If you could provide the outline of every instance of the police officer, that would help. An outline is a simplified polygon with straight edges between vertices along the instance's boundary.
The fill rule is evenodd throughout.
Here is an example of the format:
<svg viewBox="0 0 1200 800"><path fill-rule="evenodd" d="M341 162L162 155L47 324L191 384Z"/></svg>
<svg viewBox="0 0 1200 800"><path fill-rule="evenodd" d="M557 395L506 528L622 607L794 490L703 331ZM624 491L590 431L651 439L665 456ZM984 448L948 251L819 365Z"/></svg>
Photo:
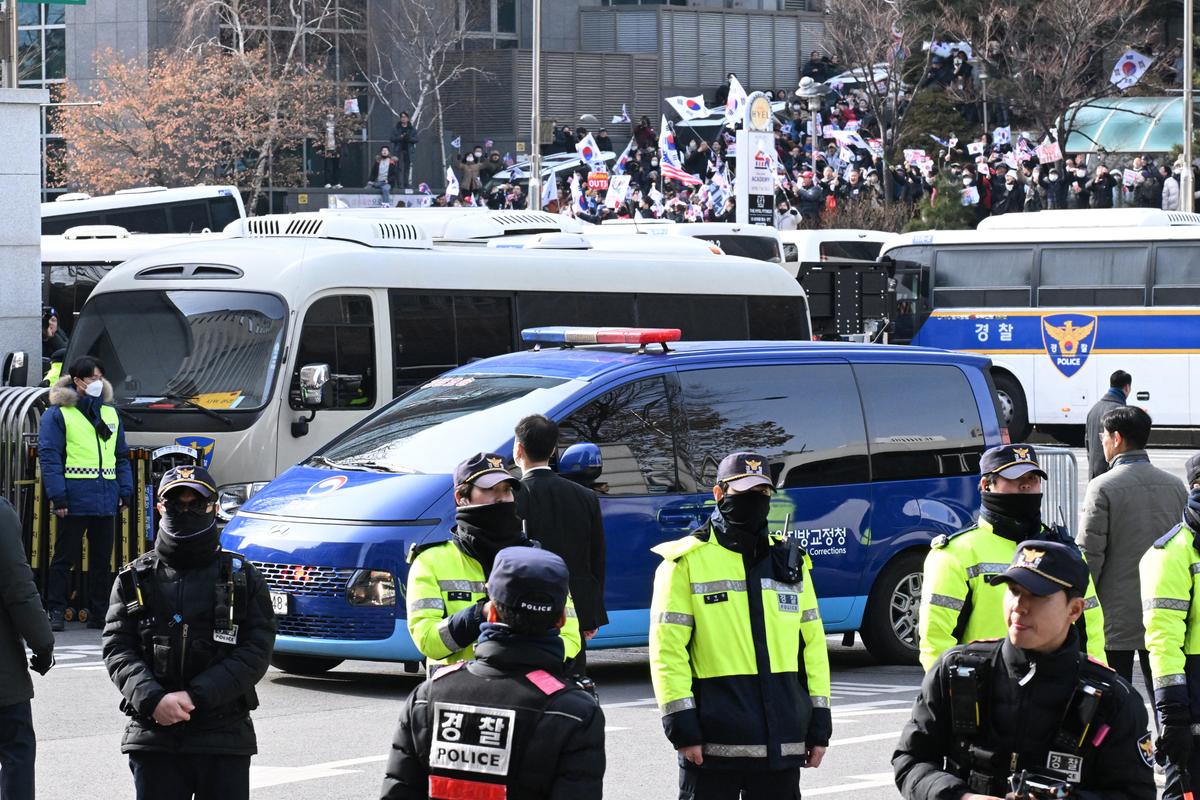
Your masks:
<svg viewBox="0 0 1200 800"><path fill-rule="evenodd" d="M53 631L64 631L65 612L72 567L80 561L82 543L86 534L89 544L89 628L102 628L110 586L115 516L128 503L133 491L132 472L122 425L116 409L112 405L112 388L104 378L102 366L96 359L84 356L71 363L68 375L53 383L49 395L51 406L42 415L39 432L39 458L44 486L59 524L46 590L47 607Z"/></svg>
<svg viewBox="0 0 1200 800"><path fill-rule="evenodd" d="M480 452L459 464L454 471L456 523L451 540L413 546L409 555L410 567L407 588L409 632L418 649L426 656L429 668L470 659L485 618L484 607L487 600L486 582L498 553L507 547L538 546L524 534L521 520L516 516L514 495L521 483L506 470L503 456ZM567 623L561 631L567 658L574 659L580 648L579 628L572 603L567 599Z"/></svg>
<svg viewBox="0 0 1200 800"><path fill-rule="evenodd" d="M256 752L256 736L249 712L258 706L255 685L267 671L277 628L267 586L257 570L239 555L221 549L215 515L216 483L201 467L175 467L165 474L158 488L158 509L162 518L153 549L122 569L114 585L103 638L103 657L110 676L123 695L122 710L131 717L122 740L122 752L129 755L138 800L235 800L248 797L250 756Z"/></svg>
<svg viewBox="0 0 1200 800"><path fill-rule="evenodd" d="M993 447L982 455L980 488L982 507L976 524L957 533L935 537L925 561L919 621L921 665L928 671L943 652L956 644L1004 635L1003 588L989 585L988 578L1004 570L1014 554L1018 542L1029 539L1054 540L1075 546L1067 532L1045 526L1041 520L1042 481L1048 476L1038 463L1036 450L1028 443ZM1094 588L1089 579L1084 602L1085 609L1079 632L1088 653L1104 661L1103 615Z"/></svg>
<svg viewBox="0 0 1200 800"><path fill-rule="evenodd" d="M604 716L596 699L564 674L565 643L560 634L566 623L569 571L558 555L533 547L510 547L497 555L488 579L484 618L473 659L442 668L410 694L400 715L382 789L382 800L507 797L511 800L559 799L600 800L605 767Z"/></svg>
<svg viewBox="0 0 1200 800"><path fill-rule="evenodd" d="M1003 591L1002 619L1008 636L954 647L942 654L928 672L893 757L896 784L906 800L984 800L988 798L1104 798L1114 800L1152 800L1156 796L1148 721L1142 698L1116 672L1082 654L1074 624L1083 613L1089 571L1077 549L1066 543L1031 540L1020 543L1010 568L988 580Z"/></svg>
<svg viewBox="0 0 1200 800"><path fill-rule="evenodd" d="M1188 460L1185 468L1189 494L1181 523L1156 541L1140 560L1139 570L1146 640L1153 679L1155 708L1161 727L1156 754L1166 762L1166 783L1164 800L1176 800L1200 788L1200 752L1195 738L1200 722L1200 663L1200 603L1195 602L1200 572L1200 467L1199 453Z"/></svg>
<svg viewBox="0 0 1200 800"><path fill-rule="evenodd" d="M728 456L720 463L713 495L717 502L709 521L687 537L652 548L665 559L656 572L651 609L650 653L652 681L666 735L679 754L681 800L718 800L799 798L799 768L820 766L831 732L828 654L810 574L811 560L797 544L769 534L767 523L772 488L768 460L757 453L739 452Z"/></svg>

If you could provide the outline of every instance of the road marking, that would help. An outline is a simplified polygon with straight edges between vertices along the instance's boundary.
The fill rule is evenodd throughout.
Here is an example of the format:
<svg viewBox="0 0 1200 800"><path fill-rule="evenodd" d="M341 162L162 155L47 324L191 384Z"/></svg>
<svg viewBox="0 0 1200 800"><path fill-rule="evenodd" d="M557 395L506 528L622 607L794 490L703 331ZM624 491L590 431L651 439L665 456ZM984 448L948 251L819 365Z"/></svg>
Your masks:
<svg viewBox="0 0 1200 800"><path fill-rule="evenodd" d="M894 732L874 734L848 738L839 738L831 740L829 747L878 741L890 739L895 740L899 739L901 731Z"/></svg>
<svg viewBox="0 0 1200 800"><path fill-rule="evenodd" d="M105 670L106 666L103 664L85 664L81 665L66 665L56 666L56 669L70 670L74 671L95 670Z"/></svg>
<svg viewBox="0 0 1200 800"><path fill-rule="evenodd" d="M360 770L344 769L348 767L386 761L388 756L370 756L296 767L251 766L250 784L252 790L328 777L333 777L354 774Z"/></svg>
<svg viewBox="0 0 1200 800"><path fill-rule="evenodd" d="M804 797L823 795L894 786L895 779L892 772L849 776L858 782L832 786L802 789Z"/></svg>
<svg viewBox="0 0 1200 800"><path fill-rule="evenodd" d="M653 697L614 703L602 703L602 708L623 708L643 706L652 706L657 705L657 700Z"/></svg>

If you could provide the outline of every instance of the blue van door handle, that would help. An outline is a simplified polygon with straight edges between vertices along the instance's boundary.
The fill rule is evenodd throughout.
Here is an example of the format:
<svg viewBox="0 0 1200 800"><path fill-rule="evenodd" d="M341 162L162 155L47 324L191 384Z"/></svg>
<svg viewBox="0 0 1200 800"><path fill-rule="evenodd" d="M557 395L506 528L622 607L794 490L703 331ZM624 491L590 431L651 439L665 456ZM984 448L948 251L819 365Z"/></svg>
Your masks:
<svg viewBox="0 0 1200 800"><path fill-rule="evenodd" d="M665 509L659 511L658 520L661 525L665 527L681 528L694 526L705 512L701 509L692 510L674 509Z"/></svg>

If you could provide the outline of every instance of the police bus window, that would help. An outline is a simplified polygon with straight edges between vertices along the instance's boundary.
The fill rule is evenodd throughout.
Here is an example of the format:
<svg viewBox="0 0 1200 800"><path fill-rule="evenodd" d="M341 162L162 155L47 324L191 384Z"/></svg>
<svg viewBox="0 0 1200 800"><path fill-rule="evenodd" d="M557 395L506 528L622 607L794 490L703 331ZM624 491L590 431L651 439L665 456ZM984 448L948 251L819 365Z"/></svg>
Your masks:
<svg viewBox="0 0 1200 800"><path fill-rule="evenodd" d="M560 423L559 452L578 442L590 442L600 446L604 468L599 481L610 495L664 494L679 491L676 467L672 402L665 378L655 377L632 382L611 390L574 412Z"/></svg>
<svg viewBox="0 0 1200 800"><path fill-rule="evenodd" d="M341 295L322 298L314 303L306 313L292 379L292 404L299 408L299 369L308 364L328 364L332 377L325 390L328 397L328 408L364 410L375 406L376 392L375 343L372 304L369 297L357 295Z"/></svg>

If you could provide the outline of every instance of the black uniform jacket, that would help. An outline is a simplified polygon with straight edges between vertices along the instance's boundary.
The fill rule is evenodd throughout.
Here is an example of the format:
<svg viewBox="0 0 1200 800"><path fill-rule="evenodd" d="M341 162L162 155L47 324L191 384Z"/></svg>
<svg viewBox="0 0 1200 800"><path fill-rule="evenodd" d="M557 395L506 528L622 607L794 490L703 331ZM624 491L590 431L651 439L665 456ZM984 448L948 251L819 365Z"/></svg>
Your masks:
<svg viewBox="0 0 1200 800"><path fill-rule="evenodd" d="M33 697L33 686L30 678L25 645L35 651L54 647L54 638L23 548L21 522L15 510L7 500L0 496L0 707L27 701Z"/></svg>
<svg viewBox="0 0 1200 800"><path fill-rule="evenodd" d="M598 498L594 492L560 476L549 469L536 469L523 476L521 490L516 497L518 515L524 519L529 537L540 542L543 548L560 556L567 565L570 575L570 591L581 631L595 630L608 622L604 604L604 590L606 557L604 528Z"/></svg>
<svg viewBox="0 0 1200 800"><path fill-rule="evenodd" d="M996 641L991 657L989 684L980 700L985 718L992 717L986 748L995 751L1006 764L1003 777L1008 778L1008 755L1017 753L1017 769L1045 770L1048 751L1079 680L1081 664L1087 664L1087 656L1081 652L1073 630L1062 647L1053 653L1040 655L1014 647L1007 639ZM1099 747L1085 746L1081 783L1070 794L1074 800L1155 800L1156 789L1150 760L1146 710L1139 694L1114 672L1094 664L1089 668L1091 676L1099 671L1110 686L1109 703L1103 707L1092 729L1097 731L1102 723L1111 726ZM961 646L946 651L926 676L892 759L897 785L906 800L959 800L968 789L966 781L946 769L945 758L953 756L949 691L949 664ZM1022 687L1018 684L1036 662L1036 672Z"/></svg>
<svg viewBox="0 0 1200 800"><path fill-rule="evenodd" d="M605 767L604 714L593 696L579 688L556 693L535 726L525 749L508 774L513 777L507 791L508 800L601 800ZM432 681L427 680L409 695L399 718L381 794L382 800L425 800L428 796L429 774L428 763L432 737L429 701ZM464 666L479 683L501 681L514 685L532 671L543 670L569 686L570 679L564 676L561 649L558 656L535 644L513 637L506 640L484 640L475 645L475 659ZM479 700L475 696L454 696L453 701L470 704Z"/></svg>
<svg viewBox="0 0 1200 800"><path fill-rule="evenodd" d="M179 621L168 628L171 647L176 648L175 663L182 672L171 678L155 678L152 654L144 654L138 618L130 618L120 577L115 581L102 638L104 660L110 676L124 698L122 709L132 716L122 740L122 751L162 751L179 753L247 755L257 753L256 735L248 712L258 705L254 687L267 671L277 627L266 582L251 564L242 560L247 576L245 618L238 626L234 647L216 642L213 629L215 587L220 579L219 559L194 569L176 570L155 554L152 581L142 580L143 599L159 619L166 621L179 614ZM165 693L185 689L196 707L189 721L163 727L153 721L153 711Z"/></svg>

